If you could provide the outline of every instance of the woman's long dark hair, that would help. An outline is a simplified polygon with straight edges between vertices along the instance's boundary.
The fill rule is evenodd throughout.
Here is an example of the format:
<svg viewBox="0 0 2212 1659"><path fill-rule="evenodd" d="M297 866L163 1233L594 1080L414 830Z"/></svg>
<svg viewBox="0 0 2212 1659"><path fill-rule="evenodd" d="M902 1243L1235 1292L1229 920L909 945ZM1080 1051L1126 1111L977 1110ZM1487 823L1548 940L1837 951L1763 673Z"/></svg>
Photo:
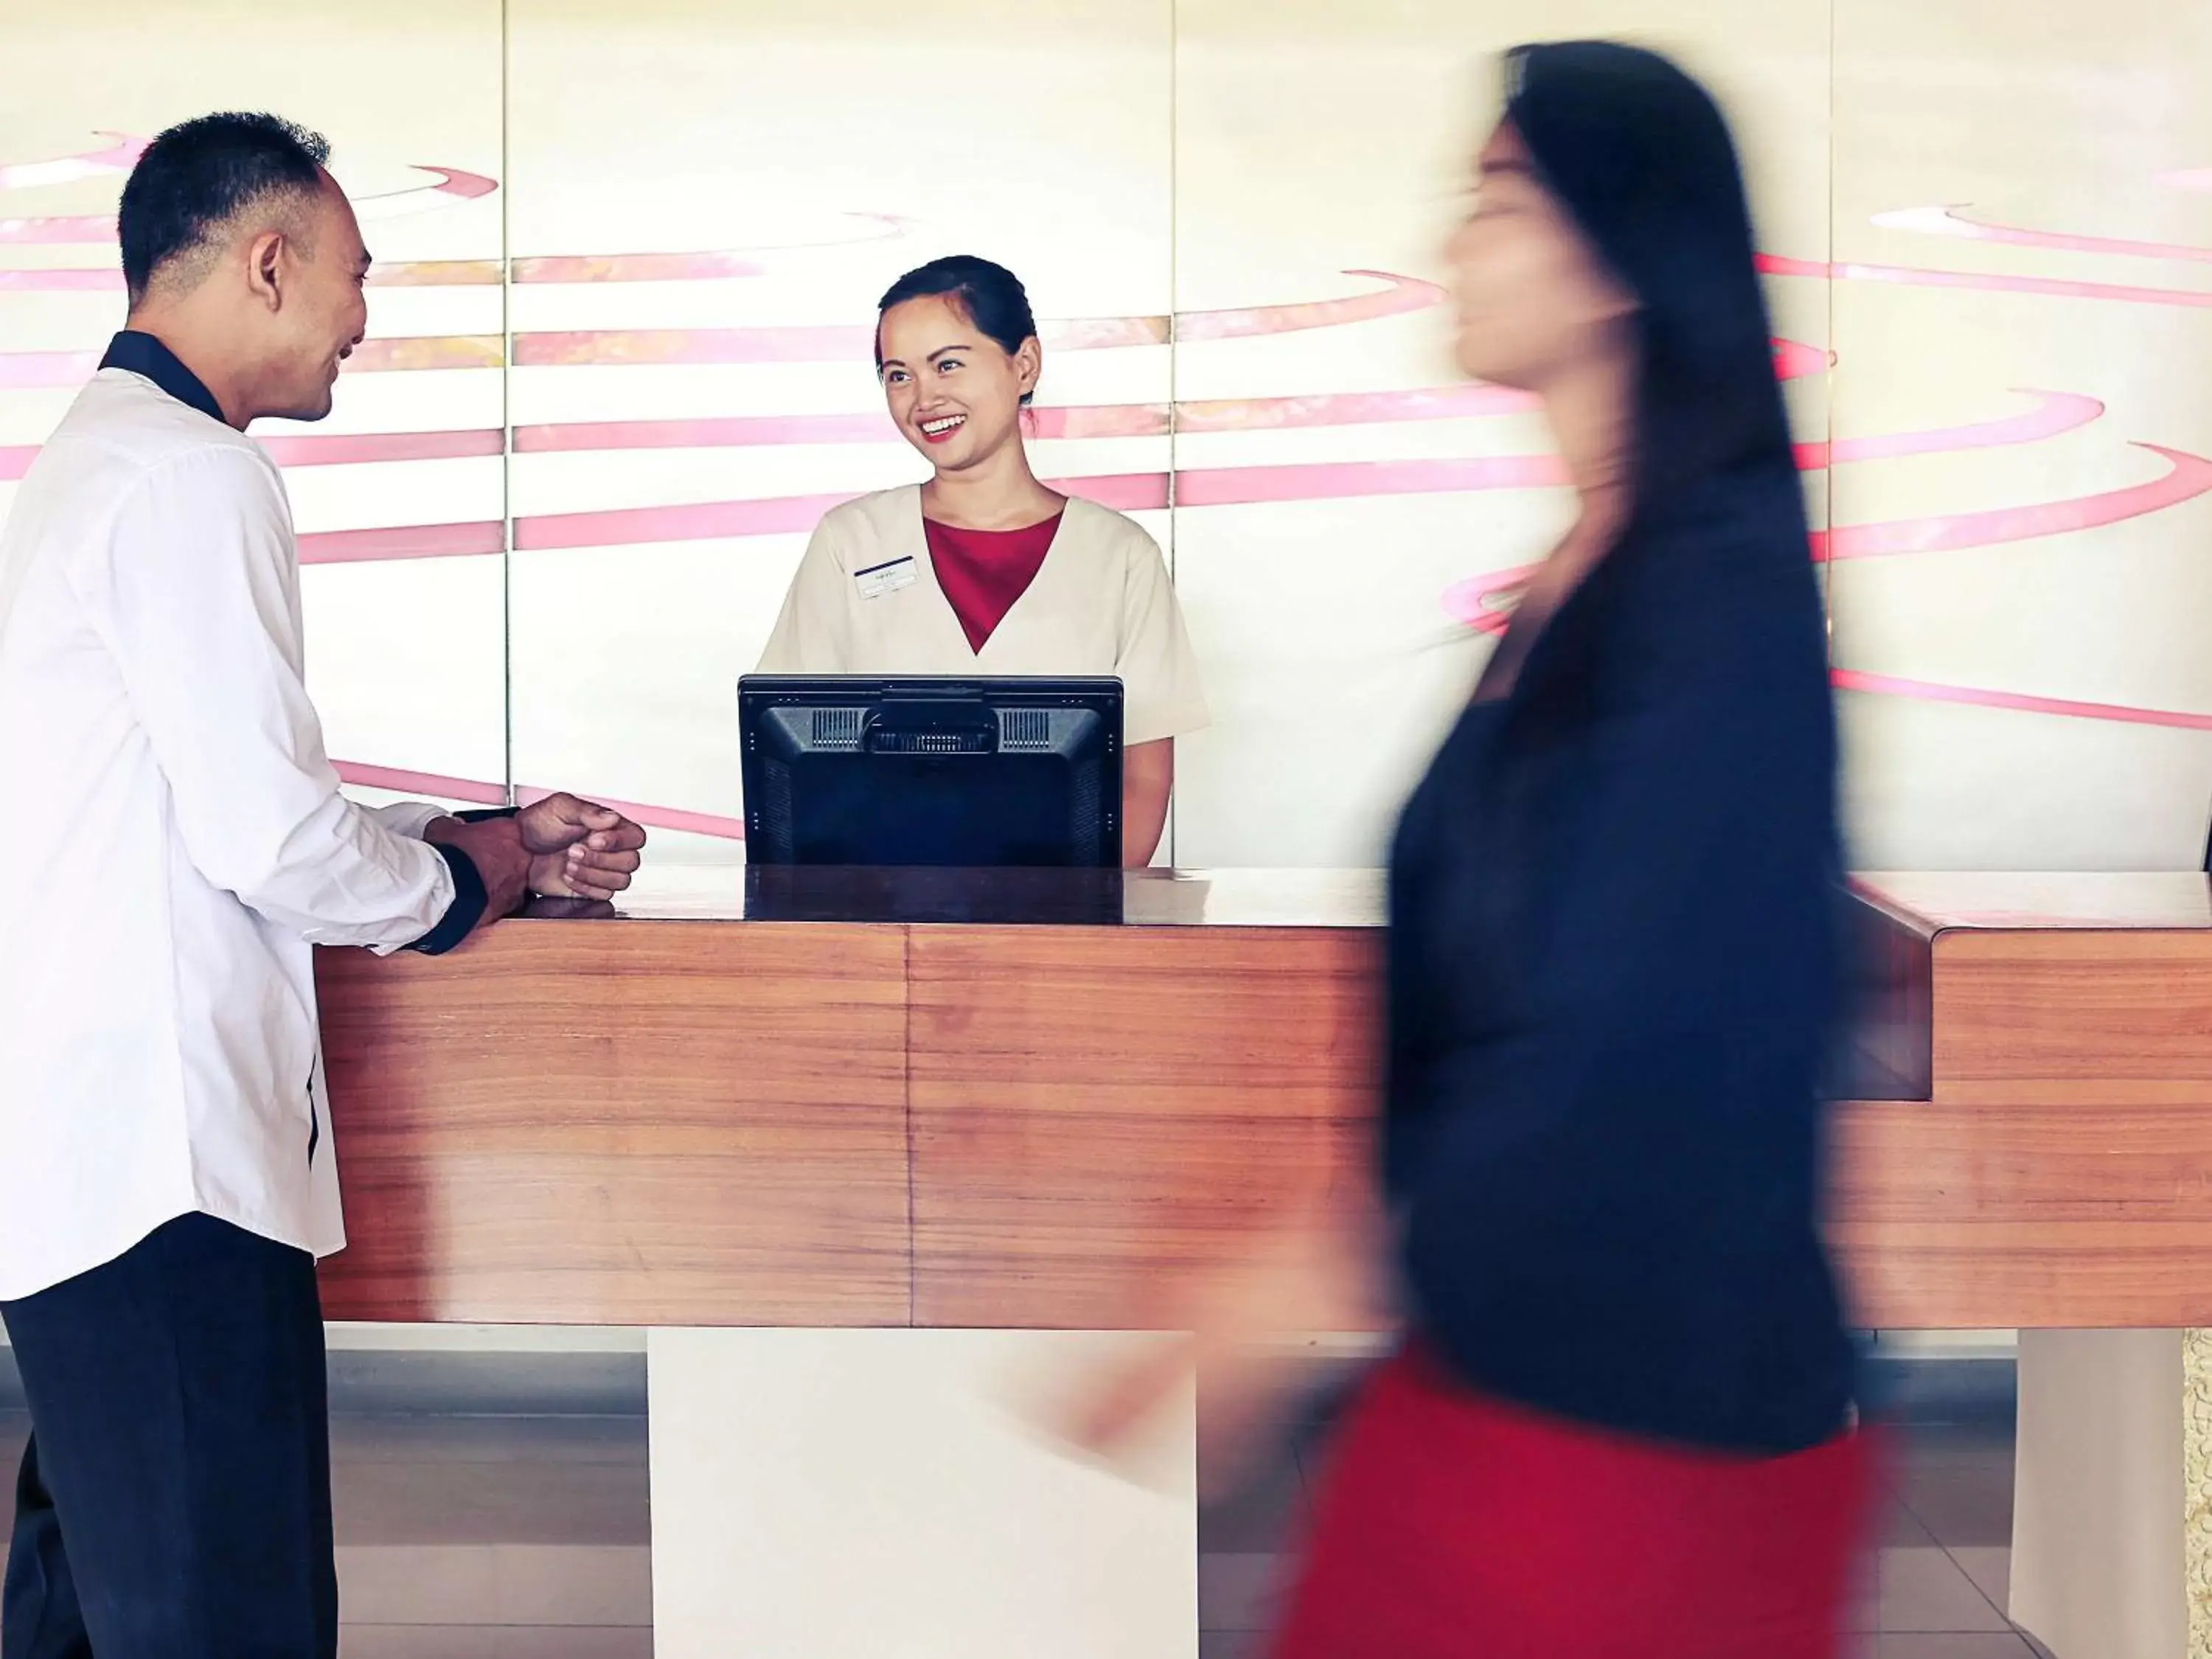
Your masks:
<svg viewBox="0 0 2212 1659"><path fill-rule="evenodd" d="M1662 56L1611 41L1574 41L1522 46L1507 54L1507 117L1529 151L1538 179L1564 206L1616 277L1637 298L1640 360L1632 483L1642 518L1715 475L1795 467L1789 425L1774 363L1770 319L1755 266L1751 221L1735 150L1723 116L1705 89Z"/></svg>

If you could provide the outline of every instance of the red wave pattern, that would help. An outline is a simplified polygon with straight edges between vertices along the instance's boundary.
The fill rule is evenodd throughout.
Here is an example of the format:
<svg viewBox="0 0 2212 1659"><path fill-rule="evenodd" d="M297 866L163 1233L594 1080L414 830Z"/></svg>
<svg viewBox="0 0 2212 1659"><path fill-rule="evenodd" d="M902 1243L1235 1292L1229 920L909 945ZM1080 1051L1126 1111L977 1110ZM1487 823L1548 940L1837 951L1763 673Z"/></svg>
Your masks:
<svg viewBox="0 0 2212 1659"><path fill-rule="evenodd" d="M503 342L499 335L390 337L369 339L356 349L349 361L349 372L382 372L500 368L503 362ZM74 389L88 380L97 368L100 354L98 350L50 351L0 352L0 390Z"/></svg>
<svg viewBox="0 0 2212 1659"><path fill-rule="evenodd" d="M873 328L867 325L800 325L716 329L557 331L517 335L514 359L517 367L611 367L866 361L873 349ZM1443 291L1432 283L1387 273L1350 271L1387 284L1381 292L1327 301L1182 314L1071 320L1044 325L1042 341L1048 349L1081 350L1164 344L1170 341L1220 340L1330 327L1427 308L1441 301Z"/></svg>
<svg viewBox="0 0 2212 1659"><path fill-rule="evenodd" d="M2136 304L2212 308L2212 291L2163 289L2026 276L1965 272L1857 263L1827 264L1763 255L1759 257L1759 268L1768 275L1842 281L1863 281L1901 285Z"/></svg>
<svg viewBox="0 0 2212 1659"><path fill-rule="evenodd" d="M1894 210L1875 216L1874 223L1885 228L2017 246L2108 256L2212 263L2212 247L2037 230L2004 225L1970 216L1956 207L1929 207Z"/></svg>
<svg viewBox="0 0 2212 1659"><path fill-rule="evenodd" d="M1164 404L1045 407L1034 411L1030 434L1047 441L1297 429L1390 422L1481 418L1534 412L1540 404L1530 394L1479 383L1382 392L1185 402L1171 409ZM525 425L513 428L514 453L568 453L794 445L840 445L902 441L887 413L867 412ZM1799 446L1800 465L1810 471L1843 461L2021 442L2064 432L2096 417L2103 405L2074 394L2040 392L2039 410L2008 419L1942 430ZM489 429L280 437L263 444L284 467L500 455L501 432ZM0 447L0 482L20 477L38 448ZM1804 354L1788 342L1778 342L1778 362Z"/></svg>
<svg viewBox="0 0 2212 1659"><path fill-rule="evenodd" d="M506 526L495 520L483 522L356 529L302 534L296 538L300 561L303 565L398 561L417 558L492 556L505 552Z"/></svg>
<svg viewBox="0 0 2212 1659"><path fill-rule="evenodd" d="M437 183L356 198L356 203L391 201L430 194L447 195L460 200L477 199L494 193L499 187L495 179L463 170L416 163L416 170L440 175Z"/></svg>
<svg viewBox="0 0 2212 1659"><path fill-rule="evenodd" d="M904 234L905 222L890 216L854 215L867 229L860 235L833 240L765 245L745 250L647 254L524 257L507 263L495 259L403 262L378 265L368 278L372 287L447 287L499 285L502 281L533 284L706 281L765 275L773 255L851 246ZM122 291L122 274L112 263L93 267L0 270L0 291ZM40 171L82 166L88 173L111 157L117 170L126 169L143 147L143 141L131 140L107 150L53 162L0 167L0 190L57 180L63 175L44 176ZM493 180L438 167L443 183L364 200L389 203L427 191L465 199L496 187ZM81 216L74 223L98 233L86 240L111 242L114 238L106 221Z"/></svg>
<svg viewBox="0 0 2212 1659"><path fill-rule="evenodd" d="M503 280L501 263L495 260L449 260L392 263L373 268L368 283L375 288L496 286ZM123 292L125 285L118 266L103 265L96 267L20 269L0 270L0 292Z"/></svg>
<svg viewBox="0 0 2212 1659"><path fill-rule="evenodd" d="M1131 511L1419 493L1559 487L1566 481L1555 457L1532 455L1231 467L1063 480L1059 487ZM1460 386L1412 391L1041 410L1036 436L1069 439L1290 429L1527 414L1534 400L1496 387ZM1836 529L1814 538L1814 557L1836 560L1993 546L2119 523L2212 493L2212 459L2142 443L2167 464L2160 478L2075 499ZM819 362L856 357L872 347L866 326L554 331L515 336L513 361L518 368ZM1349 271L1382 288L1340 298L1184 314L1076 320L1051 326L1046 343L1059 350L1208 342L1344 325L1431 308L1444 296L1434 284L1382 271ZM804 532L846 495L821 495L525 517L514 523L517 551ZM512 434L516 453L886 441L897 436L885 416L873 413L526 425ZM524 283L700 282L759 276L770 248L716 252L398 263L376 271L378 286L451 287ZM2212 308L2212 292L2029 276L1761 256L1767 275L2190 308ZM2104 405L2081 394L2040 391L2026 413L1950 428L1799 445L1802 468L2039 441L2094 422ZM2206 263L2212 247L2028 229L1936 207L1878 216L1886 228L2039 250ZM267 446L286 467L501 455L506 434L495 430L288 436ZM506 526L489 521L322 532L300 538L306 562L499 554L507 546ZM2212 717L2033 696L1837 670L1839 688L2053 714L2212 730ZM350 366L365 372L501 368L507 358L499 336L387 337L365 343ZM130 167L141 142L112 136L107 148L54 161L0 165L0 190L65 181ZM67 388L90 374L94 353L45 351L0 354L0 389ZM1494 634L1505 625L1501 599L1533 566L1471 578L1444 595L1445 610L1473 629ZM0 245L112 241L112 216L0 218ZM463 799L504 799L500 786L344 763L349 781ZM495 179L455 169L427 167L436 182L362 199L372 214L434 198L477 199L499 188ZM106 268L0 270L0 292L104 291L120 285ZM736 820L670 808L613 802L645 823L712 835L742 835ZM1826 372L1833 358L1815 346L1777 341L1777 371L1785 379ZM21 476L35 447L0 448L0 481ZM2175 188L2212 191L2212 169L2161 175ZM902 221L858 215L879 236L903 234Z"/></svg>
<svg viewBox="0 0 2212 1659"><path fill-rule="evenodd" d="M0 244L112 244L117 239L115 215L110 214L36 216L0 219ZM496 181L482 174L435 166L422 166L416 170L437 174L436 182L354 198L356 205L380 210L395 204L433 205L423 198L443 197L462 201L486 196L499 188ZM125 144L137 144L137 141L125 141L106 150L73 159L82 162L98 157L120 157ZM42 166L52 168L61 163L31 163L3 171L19 174ZM0 177L0 188L18 187L21 179ZM139 143L119 165L126 169L143 145Z"/></svg>
<svg viewBox="0 0 2212 1659"><path fill-rule="evenodd" d="M332 763L342 783L413 797L492 805L509 805L509 791L499 783L340 760ZM742 818L594 796L595 799L646 827L742 841L744 831ZM520 786L513 792L513 805L529 805L556 792L539 786Z"/></svg>
<svg viewBox="0 0 2212 1659"><path fill-rule="evenodd" d="M128 172L146 147L146 141L119 134L102 134L112 142L101 149L37 161L0 164L0 190L26 189L73 182L105 173Z"/></svg>
<svg viewBox="0 0 2212 1659"><path fill-rule="evenodd" d="M495 428L398 433L283 436L260 440L261 446L283 468L338 465L376 464L502 455L502 433ZM40 450L38 446L0 446L0 482L20 480Z"/></svg>
<svg viewBox="0 0 2212 1659"><path fill-rule="evenodd" d="M561 256L519 258L513 263L513 280L519 283L555 284L615 282L686 282L758 276L766 269L758 260L731 253L703 253L611 256Z"/></svg>
<svg viewBox="0 0 2212 1659"><path fill-rule="evenodd" d="M125 285L119 268L102 267L93 269L48 269L0 270L0 292L123 292Z"/></svg>
<svg viewBox="0 0 2212 1659"><path fill-rule="evenodd" d="M902 237L907 233L908 221L896 216L872 214L843 215L863 228L859 234L843 237L754 245L742 249L612 255L561 255L522 257L513 261L512 280L519 283L683 282L755 277L765 273L777 256L844 248Z"/></svg>
<svg viewBox="0 0 2212 1659"><path fill-rule="evenodd" d="M2212 715L2051 697L1979 688L1963 687L1838 668L1831 678L1838 690L1957 703L2041 714L2212 732Z"/></svg>
<svg viewBox="0 0 2212 1659"><path fill-rule="evenodd" d="M685 809L594 796L594 799L646 827L729 840L744 839L744 822L740 818ZM517 805L528 805L556 792L543 786L519 786L515 793Z"/></svg>
<svg viewBox="0 0 2212 1659"><path fill-rule="evenodd" d="M2114 525L2178 505L2212 490L2212 460L2154 445L2134 445L2167 459L2169 471L2154 482L2065 501L1840 528L1814 537L1814 557L1834 560L1986 547Z"/></svg>
<svg viewBox="0 0 2212 1659"><path fill-rule="evenodd" d="M2093 398L2066 392L2032 392L2022 394L2039 399L2037 410L2006 419L1924 431L1868 436L1797 446L1801 467L1814 471L1826 465L2029 443L2060 435L2094 422L2105 413L2105 404Z"/></svg>
<svg viewBox="0 0 2212 1659"><path fill-rule="evenodd" d="M508 805L508 793L504 785L412 770L338 760L332 763L343 782L362 787L373 788L407 796L466 802L480 805L501 806Z"/></svg>
<svg viewBox="0 0 2212 1659"><path fill-rule="evenodd" d="M1403 495L1564 487L1569 481L1555 455L1537 453L1448 459L1264 465L1065 478L1053 487L1125 511L1185 508ZM1815 536L1814 556L1841 558L1994 544L2106 524L2188 499L2212 486L2206 461L2161 450L2171 463L2167 478L2106 495L1994 513L1856 527ZM515 551L637 545L806 533L826 511L853 498L853 491L528 516L514 521ZM2100 415L2102 404L2072 394L2038 393L2038 409L2008 419L1838 443L1837 459L1851 460L2024 443L2080 427ZM497 553L496 524L422 526L411 538L395 532L349 532L343 544L303 538L302 559L307 562ZM661 441L702 441L757 439L755 427L705 422L617 423L611 434L590 424L517 429L518 451L659 447ZM402 434L428 453L482 453L497 433ZM359 459L363 438L283 441L333 447L294 465ZM784 417L757 417L775 427L775 441L794 441ZM817 436L860 417L821 416ZM1823 465L1826 453L1800 453L1801 465ZM1466 606L1447 597L1446 610L1466 619ZM887 423L870 434L890 436Z"/></svg>
<svg viewBox="0 0 2212 1659"><path fill-rule="evenodd" d="M1531 411L1538 406L1528 395L1492 386L1466 385L1433 390L1188 402L1173 407L1164 404L1042 407L1032 411L1029 429L1033 439L1055 441L1319 428L1372 423L1482 417ZM902 442L888 413L871 412L528 425L514 428L517 453Z"/></svg>
<svg viewBox="0 0 2212 1659"><path fill-rule="evenodd" d="M0 245L56 245L116 241L115 216L110 215L56 216L0 218Z"/></svg>
<svg viewBox="0 0 2212 1659"><path fill-rule="evenodd" d="M97 351L63 351L45 350L0 353L0 390L74 388L82 385L96 369L100 355Z"/></svg>
<svg viewBox="0 0 2212 1659"><path fill-rule="evenodd" d="M529 516L515 519L514 544L517 552L592 547L612 547L811 532L823 514L854 498L858 492L844 492ZM1169 506L1168 474L1140 473L1052 480L1050 488L1125 512L1155 510Z"/></svg>
<svg viewBox="0 0 2212 1659"><path fill-rule="evenodd" d="M282 467L368 464L498 456L504 453L503 434L496 428L378 434L289 435L263 440L262 446Z"/></svg>
<svg viewBox="0 0 2212 1659"><path fill-rule="evenodd" d="M391 337L367 339L353 351L348 364L349 372L402 372L468 368L500 368L504 362L504 343L501 336L495 335Z"/></svg>
<svg viewBox="0 0 2212 1659"><path fill-rule="evenodd" d="M1465 580L1447 590L1443 601L1445 612L1474 631L1492 635L1502 634L1510 618L1510 611L1499 605L1499 599L1518 588L1539 567L1534 562Z"/></svg>

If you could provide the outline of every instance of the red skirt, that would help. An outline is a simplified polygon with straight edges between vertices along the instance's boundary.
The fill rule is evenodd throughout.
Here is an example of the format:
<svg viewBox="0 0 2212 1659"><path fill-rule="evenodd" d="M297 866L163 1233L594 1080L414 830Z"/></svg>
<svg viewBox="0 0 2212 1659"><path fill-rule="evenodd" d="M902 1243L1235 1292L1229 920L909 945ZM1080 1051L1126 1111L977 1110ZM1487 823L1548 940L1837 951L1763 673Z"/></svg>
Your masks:
<svg viewBox="0 0 2212 1659"><path fill-rule="evenodd" d="M1448 1378L1418 1350L1383 1367L1355 1406L1337 1445L1277 1659L1837 1659L1875 1481L1871 1437L1857 1431L1804 1453L1763 1460L1668 1447L1556 1420L1477 1395Z"/></svg>

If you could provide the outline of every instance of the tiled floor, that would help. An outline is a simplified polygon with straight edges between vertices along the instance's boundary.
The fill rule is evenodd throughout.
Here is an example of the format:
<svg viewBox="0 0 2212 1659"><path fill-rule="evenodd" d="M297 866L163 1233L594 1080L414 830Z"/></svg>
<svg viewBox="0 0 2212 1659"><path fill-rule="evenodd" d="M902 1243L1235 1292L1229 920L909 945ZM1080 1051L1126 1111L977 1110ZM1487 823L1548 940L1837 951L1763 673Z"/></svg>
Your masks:
<svg viewBox="0 0 2212 1659"><path fill-rule="evenodd" d="M647 1447L642 1418L339 1418L334 1434L337 1516L346 1621L344 1659L648 1659L651 1650ZM2001 1430L1923 1429L1902 1437L1879 1556L1854 1623L1863 1634L1863 1659L2029 1659L2033 1650L2002 1617L2011 1504L2011 1441ZM1201 1519L1202 1659L1262 1659L1262 1638L1307 1499L1310 1457L1289 1453L1233 1501L1209 1508ZM26 1425L21 1416L0 1413L0 1468L12 1470Z"/></svg>

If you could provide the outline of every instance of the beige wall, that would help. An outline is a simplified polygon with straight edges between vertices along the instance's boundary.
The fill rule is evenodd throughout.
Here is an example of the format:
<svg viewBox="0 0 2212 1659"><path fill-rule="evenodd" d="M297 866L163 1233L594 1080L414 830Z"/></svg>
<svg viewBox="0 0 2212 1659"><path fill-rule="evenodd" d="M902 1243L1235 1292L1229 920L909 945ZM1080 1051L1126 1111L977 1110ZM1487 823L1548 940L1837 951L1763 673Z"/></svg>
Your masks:
<svg viewBox="0 0 2212 1659"><path fill-rule="evenodd" d="M1443 602L1454 586L1536 556L1566 507L1556 491L1448 489L1454 464L1542 451L1540 423L1451 398L1442 308L1361 309L1395 278L1433 281L1470 150L1494 104L1493 52L1529 35L1625 33L1674 49L1723 91L1743 137L1767 252L1779 333L1837 360L1790 386L1801 440L1847 457L1807 475L1816 520L1856 556L1831 567L1836 663L1848 675L1851 817L1864 865L2169 867L2195 861L2212 792L2212 12L2163 0L1966 0L1938 7L1870 0L950 0L924 10L851 0L793 8L758 0L381 0L299 6L123 0L95 15L0 0L0 492L67 402L67 354L97 349L120 307L95 282L112 247L22 225L111 210L116 169L33 167L217 105L270 106L331 131L381 262L414 268L373 295L384 366L348 374L330 434L371 437L371 458L288 469L303 531L360 536L310 544L311 669L337 750L368 780L434 793L562 782L641 805L664 830L725 830L738 812L732 684L757 651L804 539L803 522L757 505L906 481L919 464L878 429L864 332L880 286L921 258L970 249L1014 264L1048 319L1116 319L1120 345L1050 350L1042 398L1091 434L1042 440L1042 470L1182 503L1139 515L1170 550L1220 717L1185 753L1174 850L1186 864L1366 863L1481 650ZM593 426L744 418L784 423L775 442L612 441ZM665 510L720 502L752 533L685 534ZM421 433L480 453L404 459L392 434ZM427 191L431 167L482 175L498 189ZM664 849L729 856L728 840L667 833ZM1949 205L1995 230L1976 238L1927 212Z"/></svg>

